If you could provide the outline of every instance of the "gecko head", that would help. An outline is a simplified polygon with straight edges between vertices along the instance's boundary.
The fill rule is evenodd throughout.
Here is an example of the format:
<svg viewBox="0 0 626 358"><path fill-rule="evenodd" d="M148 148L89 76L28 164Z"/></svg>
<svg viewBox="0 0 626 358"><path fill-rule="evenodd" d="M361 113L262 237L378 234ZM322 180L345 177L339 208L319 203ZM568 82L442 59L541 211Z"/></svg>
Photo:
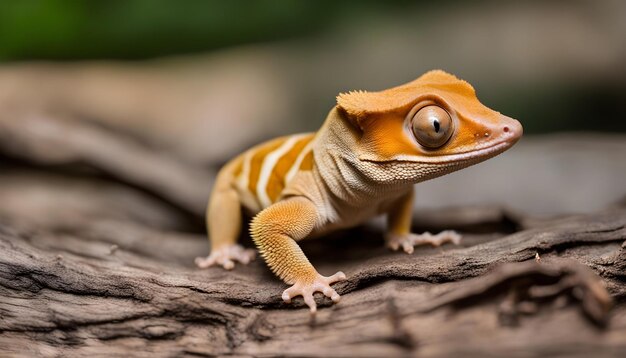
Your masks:
<svg viewBox="0 0 626 358"><path fill-rule="evenodd" d="M478 163L501 153L517 142L523 133L522 125L517 121L485 106L477 99L474 89L470 84L446 72L437 70L428 72L412 82L379 92L352 92L338 96L338 111L358 129L360 134L357 145L357 156L362 166L362 172L376 182L418 182L442 175Z"/></svg>

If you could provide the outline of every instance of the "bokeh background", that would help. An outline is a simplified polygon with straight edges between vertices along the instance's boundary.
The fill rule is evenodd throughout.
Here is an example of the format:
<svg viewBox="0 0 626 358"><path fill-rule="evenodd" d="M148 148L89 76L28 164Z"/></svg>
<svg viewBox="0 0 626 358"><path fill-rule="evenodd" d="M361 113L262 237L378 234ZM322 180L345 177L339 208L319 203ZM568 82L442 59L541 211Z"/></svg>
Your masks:
<svg viewBox="0 0 626 358"><path fill-rule="evenodd" d="M224 161L251 145L274 136L318 129L339 92L357 89L378 90L410 81L429 69L441 68L472 83L484 104L523 122L525 138L511 151L487 163L418 187L419 207L438 207L492 203L539 215L596 210L621 199L626 193L626 105L626 2L618 0L538 1L309 1L163 1L159 0L105 1L22 0L0 2L0 117L4 122L4 135L16 143L4 146L4 159L8 162L23 154L22 144L49 140L48 123L69 123L56 138L58 145L43 150L44 162L58 164L69 142L74 151L85 151L79 140L88 134L76 130L75 124L94 126L130 140L146 149L156 149L176 162L210 171L210 177ZM83 153L82 161L126 182L127 177L108 164L93 164L94 158ZM99 157L125 156L107 145L98 148ZM189 201L205 202L208 185ZM161 183L149 191L160 197ZM16 121L31 127L15 128Z"/></svg>
<svg viewBox="0 0 626 358"><path fill-rule="evenodd" d="M404 356L575 357L626 356L626 217L626 0L433 0L429 1L283 0L0 0L0 356L25 357L231 355ZM317 295L318 317L311 319L300 297L285 305L279 296L287 286L272 274L261 258L227 272L218 267L197 269L193 258L211 254L203 218L212 184L221 165L248 147L276 136L318 129L341 91L379 90L405 83L436 67L471 82L483 104L521 121L525 134L509 151L478 165L418 185L412 230L416 233L457 230L464 236L460 246L420 247L411 256L384 248L381 220L322 239L301 242L302 249L322 276L344 271L349 280L332 286L343 296L339 306ZM252 249L247 228L243 228L239 243Z"/></svg>

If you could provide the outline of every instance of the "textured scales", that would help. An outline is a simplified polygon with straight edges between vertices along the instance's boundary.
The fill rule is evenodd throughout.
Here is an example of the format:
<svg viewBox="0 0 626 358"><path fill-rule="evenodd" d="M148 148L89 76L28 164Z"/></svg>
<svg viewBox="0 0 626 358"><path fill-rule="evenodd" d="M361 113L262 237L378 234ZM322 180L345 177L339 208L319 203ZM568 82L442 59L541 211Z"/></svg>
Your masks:
<svg viewBox="0 0 626 358"><path fill-rule="evenodd" d="M275 274L292 286L281 295L286 302L301 294L313 313L317 310L312 294L319 291L337 303L340 297L330 285L346 278L341 271L329 277L321 276L310 263L297 243L301 239L360 224L373 217L382 214L387 216L386 245L395 250L401 249L412 254L414 246L424 244L439 245L447 242L460 243L460 234L448 231L435 235L429 233L418 235L410 232L414 184L455 171L488 159L511 147L522 136L522 127L518 122L486 107L479 102L471 85L447 73L438 70L429 72L409 83L379 92L355 91L339 95L335 106L318 132L281 137L251 148L225 165L218 175L207 209L207 223L212 252L208 257L195 259L199 267L218 265L230 270L236 261L245 264L254 258L254 253L235 244L240 233L242 208L254 216L250 228L251 235L261 255ZM411 130L412 114L427 106L436 106L450 116L453 130L446 143L435 149L422 145ZM441 123L436 123L432 130L438 133Z"/></svg>

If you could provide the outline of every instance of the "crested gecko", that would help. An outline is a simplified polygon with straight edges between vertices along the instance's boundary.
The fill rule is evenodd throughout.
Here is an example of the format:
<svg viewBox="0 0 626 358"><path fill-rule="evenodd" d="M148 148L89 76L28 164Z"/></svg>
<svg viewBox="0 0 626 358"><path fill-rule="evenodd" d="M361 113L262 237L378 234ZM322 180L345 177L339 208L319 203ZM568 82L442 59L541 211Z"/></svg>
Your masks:
<svg viewBox="0 0 626 358"><path fill-rule="evenodd" d="M460 235L453 231L445 231L436 235L410 233L414 184L450 173L483 161L499 154L511 147L522 136L522 125L517 121L490 109L479 102L471 84L441 70L433 70L404 85L377 92L355 91L340 94L322 126L317 132L280 137L249 149L226 164L219 172L209 201L206 218L211 247L210 256L196 258L196 264L202 269L216 264L232 270L235 261L245 264L254 259L255 251L236 244L242 221L242 208L254 216L250 224L250 232L254 242L270 269L290 287L283 292L282 299L288 304L293 297L301 295L313 314L317 311L313 294L319 291L336 303L341 298L330 285L347 277L340 271L327 278L318 273L298 245L298 241L310 237L320 236L331 231L355 226L377 215L385 214L387 219L385 241L389 248L412 253L415 245L429 244L437 246L446 242L459 243Z"/></svg>

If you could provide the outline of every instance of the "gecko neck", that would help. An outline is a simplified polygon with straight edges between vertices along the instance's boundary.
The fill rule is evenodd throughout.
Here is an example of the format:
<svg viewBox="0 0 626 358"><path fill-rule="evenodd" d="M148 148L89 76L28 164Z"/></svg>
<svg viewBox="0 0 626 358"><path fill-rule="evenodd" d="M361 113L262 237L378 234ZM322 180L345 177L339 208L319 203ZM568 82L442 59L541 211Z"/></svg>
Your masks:
<svg viewBox="0 0 626 358"><path fill-rule="evenodd" d="M345 117L340 114L337 108L333 108L329 114L323 126L317 133L313 149L315 164L316 177L327 189L333 201L337 200L346 204L358 206L398 196L410 190L414 183L391 183L382 185L365 175L363 165L371 165L358 159L356 150L361 133Z"/></svg>

